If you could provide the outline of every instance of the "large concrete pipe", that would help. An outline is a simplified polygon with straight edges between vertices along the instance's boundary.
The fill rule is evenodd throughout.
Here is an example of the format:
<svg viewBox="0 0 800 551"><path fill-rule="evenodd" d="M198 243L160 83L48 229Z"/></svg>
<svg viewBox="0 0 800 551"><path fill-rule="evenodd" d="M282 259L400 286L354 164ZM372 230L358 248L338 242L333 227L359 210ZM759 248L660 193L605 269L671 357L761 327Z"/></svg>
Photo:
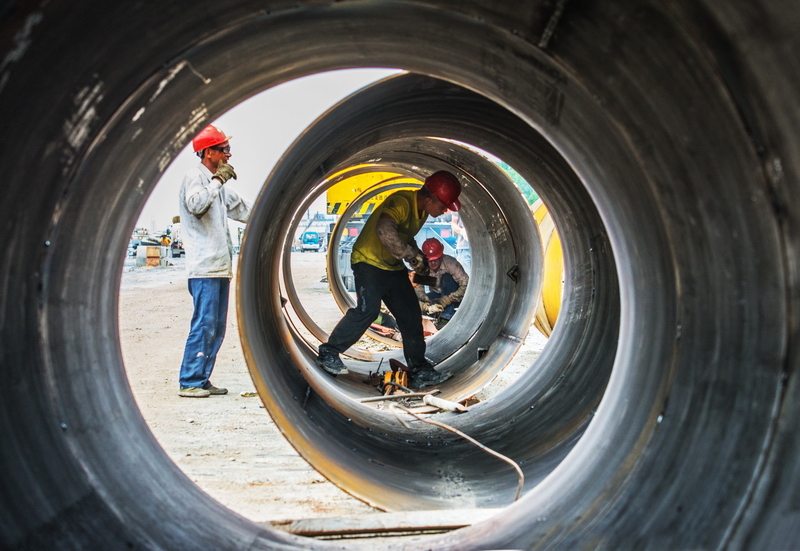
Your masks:
<svg viewBox="0 0 800 551"><path fill-rule="evenodd" d="M289 536L257 526L220 506L184 477L157 444L137 410L123 371L117 328L117 288L124 245L151 188L174 156L202 126L248 96L295 77L345 67L396 67L463 86L511 112L549 141L584 187L607 232L620 286L619 335L610 378L595 415L566 457L519 501L491 520L442 536L432 536L393 545L404 549L641 548L785 549L800 540L800 521L795 494L800 480L798 323L800 267L800 93L800 6L778 0L619 0L604 2L305 1L221 0L212 4L51 0L47 2L7 2L0 10L0 84L3 182L0 204L0 361L5 385L0 411L0 547L10 549L239 549L342 548L339 544ZM317 398L311 413L337 410L330 422L346 443L349 435L336 406ZM305 390L305 381L276 366L292 392ZM585 312L587 329L600 322L595 311ZM75 236L104 235L103 246ZM273 323L277 312L265 310L262 324ZM254 289L254 296L269 296L273 288ZM549 401L556 409L560 392L556 386ZM589 361L588 351L578 345L573 352ZM365 480L355 476L347 486L355 489ZM281 346L294 340L266 335ZM560 338L563 309L552 340Z"/></svg>
<svg viewBox="0 0 800 551"><path fill-rule="evenodd" d="M402 357L401 350L383 353L350 350L347 355L371 361L349 363L352 374L332 379L313 365L316 344L305 342L284 319L276 288L299 214L305 213L309 190L321 194L325 181L348 166L376 165L374 170L418 174L417 181L437 170L448 168L465 180L461 201L465 224L470 228L473 268L467 295L458 314L445 330L428 340L428 357L456 375L441 386L442 397L455 400L471 396L486 386L511 359L529 330L538 302L541 267L540 241L530 209L510 179L484 156L453 141L474 144L506 161L564 212L572 278L564 327L540 362L497 399L474 407L467 416L451 415L446 422L520 463L530 489L558 464L583 430L604 390L617 344L618 292L613 260L603 238L605 231L583 186L560 155L528 124L493 102L460 87L418 75L400 75L366 88L332 109L304 132L275 168L250 219L240 267L241 323L246 351L268 410L295 447L323 474L349 492L383 509L497 507L511 503L518 481L508 466L463 440L442 437L439 429L406 430L390 411L380 411L354 400L374 395L377 390L362 383L367 373L377 371L381 358ZM298 400L309 384L314 398Z"/></svg>

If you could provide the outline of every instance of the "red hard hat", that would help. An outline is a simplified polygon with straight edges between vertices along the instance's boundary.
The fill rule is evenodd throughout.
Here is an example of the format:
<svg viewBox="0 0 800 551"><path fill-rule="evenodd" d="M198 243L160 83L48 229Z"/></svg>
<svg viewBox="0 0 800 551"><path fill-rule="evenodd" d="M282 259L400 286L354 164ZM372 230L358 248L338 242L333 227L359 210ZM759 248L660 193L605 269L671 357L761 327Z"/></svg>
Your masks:
<svg viewBox="0 0 800 551"><path fill-rule="evenodd" d="M425 187L446 206L449 211L458 211L461 205L458 199L461 191L461 185L457 178L450 172L442 170L434 173L427 178L425 182Z"/></svg>
<svg viewBox="0 0 800 551"><path fill-rule="evenodd" d="M198 152L207 148L223 143L231 138L227 136L213 125L209 125L202 130L192 141L194 152Z"/></svg>
<svg viewBox="0 0 800 551"><path fill-rule="evenodd" d="M435 260L440 258L443 256L444 248L443 244L435 238L428 238L423 242L421 250L424 253L428 260Z"/></svg>

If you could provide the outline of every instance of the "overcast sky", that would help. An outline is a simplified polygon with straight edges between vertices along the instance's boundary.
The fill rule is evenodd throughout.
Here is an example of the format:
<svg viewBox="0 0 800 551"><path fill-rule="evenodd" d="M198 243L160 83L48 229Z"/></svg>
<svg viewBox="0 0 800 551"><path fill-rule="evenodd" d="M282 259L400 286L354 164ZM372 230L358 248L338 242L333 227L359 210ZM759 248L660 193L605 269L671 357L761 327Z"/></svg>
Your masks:
<svg viewBox="0 0 800 551"><path fill-rule="evenodd" d="M277 161L304 129L334 104L366 85L396 72L388 69L354 69L313 75L274 87L236 106L212 123L232 138L230 142L232 150L231 164L235 169L239 179L228 183L242 196L252 202ZM178 192L184 173L200 161L191 150L191 143L187 145L164 173L144 207L136 226L159 232L164 230L178 213ZM240 224L230 220L232 234ZM320 209L324 211L324 195Z"/></svg>

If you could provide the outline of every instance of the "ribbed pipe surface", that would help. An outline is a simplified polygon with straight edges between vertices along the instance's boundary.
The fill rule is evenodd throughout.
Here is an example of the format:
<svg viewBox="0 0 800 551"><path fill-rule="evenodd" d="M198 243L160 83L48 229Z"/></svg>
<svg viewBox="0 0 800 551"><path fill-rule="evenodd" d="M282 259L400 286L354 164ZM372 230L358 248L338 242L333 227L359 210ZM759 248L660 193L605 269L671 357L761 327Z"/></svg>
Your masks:
<svg viewBox="0 0 800 551"><path fill-rule="evenodd" d="M564 242L570 294L537 376L526 377L504 404L488 403L474 413L487 424L464 427L548 467L525 497L491 520L453 533L396 543L394 549L493 549L506 548L785 549L800 540L796 490L800 482L800 400L797 311L800 307L800 93L800 6L778 0L553 2L343 1L218 0L211 11L189 0L126 2L52 0L46 3L10 2L0 9L0 84L3 182L0 191L0 362L5 386L0 411L0 547L11 549L335 549L342 545L288 536L256 525L221 507L186 479L158 445L138 412L124 374L118 336L117 287L125 244L148 194L164 168L202 126L242 100L281 82L322 71L351 67L395 67L463 87L527 129L490 129L484 120L464 142L491 150L522 173L547 199ZM365 423L346 422L346 384L324 382L305 368L311 351L288 331L268 330L282 319L269 266L282 258L248 231L239 299L255 297L260 307L245 316L250 363L278 424L298 448L337 433L341 446L306 446L304 454L332 477L325 463L385 455L383 438L364 438ZM586 393L586 405L603 395L592 421L579 427L581 405L564 404L595 371L609 373L608 385ZM344 472L338 484L364 497L381 491L372 473ZM521 423L534 434L549 434L565 458L552 462L517 428ZM284 402L310 385L316 390L307 421ZM433 479L434 462L454 463L448 454L427 458L421 445L413 457L423 478ZM535 399L552 408L538 427L514 408ZM393 134L409 163L412 143L429 144L428 136ZM517 207L498 198L504 188L489 177L483 185L504 212ZM348 154L336 147L334 164L353 162L376 141ZM504 255L502 251L480 261L489 275ZM555 424L561 407L570 413L559 441ZM261 222L265 234L280 237L287 227ZM299 201L310 192L300 185L287 200ZM469 364L451 384L468 385ZM268 186L258 211L273 209ZM469 112L449 126L470 129ZM263 358L279 361L265 380ZM519 328L528 311L507 313ZM559 385L549 365L567 368ZM496 496L478 485L476 495L489 502ZM75 236L104 235L103 246ZM329 149L331 136L321 136L317 147ZM573 321L575 330L561 329L561 318ZM618 303L606 295L618 288Z"/></svg>

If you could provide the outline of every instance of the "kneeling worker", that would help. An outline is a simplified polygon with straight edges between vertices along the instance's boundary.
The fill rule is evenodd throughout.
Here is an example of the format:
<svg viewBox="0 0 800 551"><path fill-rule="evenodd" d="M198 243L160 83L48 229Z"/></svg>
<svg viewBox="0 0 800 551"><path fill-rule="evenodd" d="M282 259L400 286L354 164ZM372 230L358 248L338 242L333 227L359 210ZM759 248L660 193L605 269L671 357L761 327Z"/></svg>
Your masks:
<svg viewBox="0 0 800 551"><path fill-rule="evenodd" d="M422 285L415 287L422 311L433 313L437 311L442 311L436 324L436 329L442 329L450 320L463 299L469 280L469 276L456 258L444 254L444 247L440 240L429 238L422 243L422 251L428 261L429 269L429 275L436 278L436 284L429 287L427 294ZM430 307L437 304L441 309Z"/></svg>
<svg viewBox="0 0 800 551"><path fill-rule="evenodd" d="M429 216L438 217L448 210L456 211L461 207L458 198L462 189L458 180L451 172L439 171L428 177L422 187L416 190L403 190L393 193L370 215L354 245L351 257L357 295L357 306L349 309L331 333L327 343L320 345L316 364L333 376L349 372L339 356L359 339L379 315L382 300L396 320L403 340L404 355L410 372L410 385L414 388L422 388L438 384L449 378L450 373L438 373L425 358L426 346L423 333L421 313L418 300L408 275L404 260L417 272L424 275L428 270L427 261L413 239Z"/></svg>

